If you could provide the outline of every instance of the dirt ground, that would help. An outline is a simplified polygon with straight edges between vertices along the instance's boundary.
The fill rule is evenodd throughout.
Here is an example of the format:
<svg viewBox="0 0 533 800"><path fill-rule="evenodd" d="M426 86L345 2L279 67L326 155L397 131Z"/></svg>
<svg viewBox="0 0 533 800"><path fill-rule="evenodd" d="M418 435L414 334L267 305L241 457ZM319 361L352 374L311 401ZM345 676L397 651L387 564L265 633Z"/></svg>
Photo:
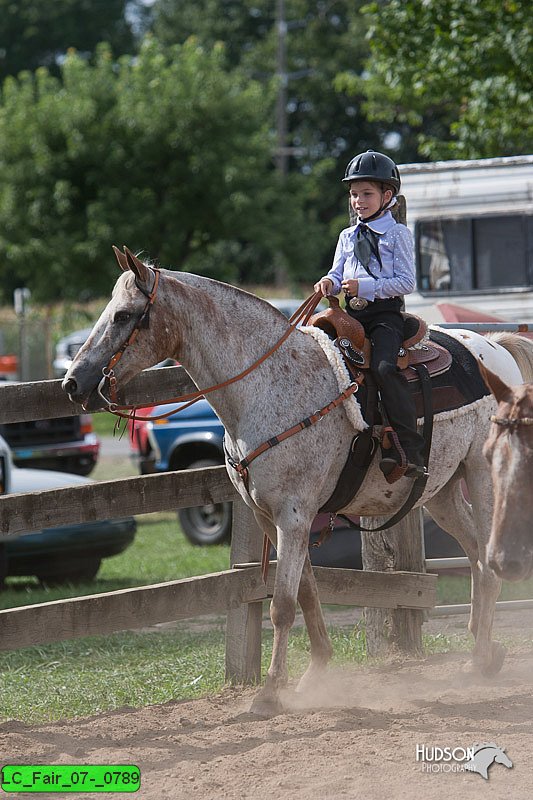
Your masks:
<svg viewBox="0 0 533 800"><path fill-rule="evenodd" d="M397 660L380 667L332 670L316 695L299 697L291 686L286 693L287 712L268 720L253 717L248 711L254 689L228 689L215 698L171 703L139 710L123 709L92 718L34 726L12 721L0 726L1 763L88 764L138 764L142 771L142 786L134 797L150 800L164 798L243 799L332 800L336 798L375 800L438 800L456 795L466 799L509 798L524 800L533 796L533 615L532 611L498 613L496 638L507 640L509 652L501 674L493 680L474 679L463 671L466 654L437 655L423 660ZM417 760L417 746L463 748L487 741L503 748L513 764L512 769L496 762L489 768L487 780L475 772L461 771L462 759L446 763ZM427 630L450 632L465 630L465 617L452 617L428 622ZM64 797L94 798L126 796L117 794L75 794ZM37 796L55 798L62 795L51 793Z"/></svg>

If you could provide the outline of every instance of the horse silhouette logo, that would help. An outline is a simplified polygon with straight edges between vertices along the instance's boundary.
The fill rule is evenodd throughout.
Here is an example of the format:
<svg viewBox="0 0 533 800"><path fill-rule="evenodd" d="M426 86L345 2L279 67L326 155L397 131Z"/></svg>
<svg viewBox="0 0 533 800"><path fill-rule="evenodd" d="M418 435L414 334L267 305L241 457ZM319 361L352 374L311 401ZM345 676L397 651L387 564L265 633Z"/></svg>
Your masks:
<svg viewBox="0 0 533 800"><path fill-rule="evenodd" d="M480 744L476 743L473 746L474 754L469 761L464 764L464 769L480 774L484 779L488 779L488 769L494 763L498 763L503 765L508 768L513 768L513 763L506 754L504 749L493 743L484 743Z"/></svg>

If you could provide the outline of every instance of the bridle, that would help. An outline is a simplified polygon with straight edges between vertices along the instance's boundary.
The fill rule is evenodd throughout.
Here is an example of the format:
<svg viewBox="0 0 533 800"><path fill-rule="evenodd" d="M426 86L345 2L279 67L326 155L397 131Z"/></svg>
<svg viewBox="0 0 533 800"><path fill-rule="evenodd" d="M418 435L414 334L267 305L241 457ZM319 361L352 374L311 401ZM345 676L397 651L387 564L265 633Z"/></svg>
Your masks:
<svg viewBox="0 0 533 800"><path fill-rule="evenodd" d="M135 326L127 339L113 355L108 363L102 370L102 377L97 388L98 394L105 404L105 409L118 417L148 421L166 418L175 413L175 408L159 415L141 416L136 415L136 407L127 405L119 406L117 402L118 388L114 368L121 358L126 350L135 340L140 330L149 327L150 311L156 299L159 282L160 270L154 267L147 267L154 275L154 283L151 291L147 291L143 285L136 279L135 284L147 299L144 309ZM299 324L306 324L322 297L321 293L315 292L304 301L289 319L289 327L271 348L248 367L236 375L220 383L164 401L162 405L178 403L186 403L179 410L183 410L210 393L225 387L242 379L248 375L275 352L280 347ZM104 396L104 386L108 381L110 398Z"/></svg>
<svg viewBox="0 0 533 800"><path fill-rule="evenodd" d="M521 426L526 426L533 425L533 417L521 417L515 418L503 417L499 417L495 415L490 416L490 421L495 424L509 429L513 432L516 429Z"/></svg>
<svg viewBox="0 0 533 800"><path fill-rule="evenodd" d="M152 291L148 291L136 278L135 283L136 287L145 295L147 301L141 314L129 336L119 349L112 356L106 367L101 370L103 376L98 385L97 390L100 397L104 402L107 410L113 413L117 413L119 408L117 404L117 380L113 369L122 357L125 351L135 340L140 330L149 328L150 316L150 310L155 301L159 284L160 270L152 266L150 269L154 276ZM103 389L107 380L109 383L110 399L106 398L103 393Z"/></svg>

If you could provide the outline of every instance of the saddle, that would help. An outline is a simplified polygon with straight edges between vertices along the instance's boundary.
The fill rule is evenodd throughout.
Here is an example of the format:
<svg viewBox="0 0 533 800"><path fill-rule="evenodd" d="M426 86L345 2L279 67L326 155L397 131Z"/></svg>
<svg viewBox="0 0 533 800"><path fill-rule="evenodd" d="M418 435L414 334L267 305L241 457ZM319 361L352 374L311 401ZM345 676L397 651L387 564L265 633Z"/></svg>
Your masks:
<svg viewBox="0 0 533 800"><path fill-rule="evenodd" d="M332 296L327 298L331 307L312 316L307 324L321 329L328 334L340 351L350 371L355 367L363 370L370 369L371 343L365 332L363 325L340 307L338 298ZM440 375L450 368L452 361L452 356L445 348L427 339L427 324L418 316L402 312L404 320L404 340L398 354L397 365L408 381L417 381L419 377L418 373L413 367L420 364L425 364L430 376Z"/></svg>

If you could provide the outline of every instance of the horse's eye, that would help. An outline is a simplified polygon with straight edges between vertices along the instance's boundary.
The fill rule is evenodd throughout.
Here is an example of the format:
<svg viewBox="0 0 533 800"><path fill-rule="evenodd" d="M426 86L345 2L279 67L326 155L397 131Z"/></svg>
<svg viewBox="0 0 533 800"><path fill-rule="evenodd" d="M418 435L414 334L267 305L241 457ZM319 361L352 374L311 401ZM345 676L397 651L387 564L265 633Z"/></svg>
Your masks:
<svg viewBox="0 0 533 800"><path fill-rule="evenodd" d="M131 316L130 312L124 311L119 311L115 314L114 318L114 322L117 323L126 323L130 320Z"/></svg>

